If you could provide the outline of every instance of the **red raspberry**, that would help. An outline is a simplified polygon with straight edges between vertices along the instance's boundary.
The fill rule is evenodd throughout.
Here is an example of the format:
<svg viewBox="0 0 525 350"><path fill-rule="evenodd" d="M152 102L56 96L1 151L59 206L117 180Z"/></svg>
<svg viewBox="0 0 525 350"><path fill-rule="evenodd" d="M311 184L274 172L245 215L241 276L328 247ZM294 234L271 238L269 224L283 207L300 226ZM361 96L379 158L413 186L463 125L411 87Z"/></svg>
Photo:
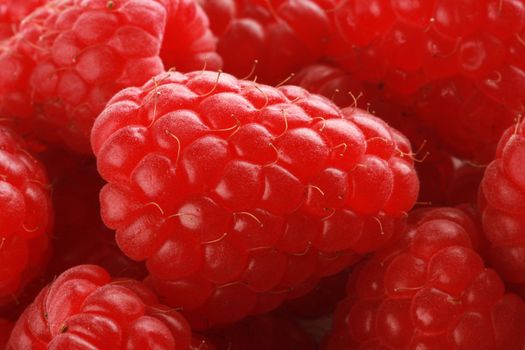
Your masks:
<svg viewBox="0 0 525 350"><path fill-rule="evenodd" d="M258 81L267 84L275 84L282 81L305 65L314 62L323 56L332 33L331 22L328 11L334 8L333 0L286 0L252 1L232 0L228 1L200 0L211 19L212 27L219 38L218 51L223 58L225 71L239 77L251 75L252 70Z"/></svg>
<svg viewBox="0 0 525 350"><path fill-rule="evenodd" d="M425 129L416 119L412 110L386 98L382 87L358 81L355 76L334 66L326 64L314 64L304 68L290 81L314 93L318 93L333 100L340 107L352 106L367 109L400 131L410 139L411 143L419 148L417 154L412 155L416 161L416 168L421 184L419 201L425 203L429 202L435 205L443 205L448 204L448 193L453 181L455 170L454 160L450 154L442 149L440 144L431 130Z"/></svg>
<svg viewBox="0 0 525 350"><path fill-rule="evenodd" d="M181 68L201 67L208 59L212 67L219 65L221 60L212 53L208 54L214 47L213 39L202 11L194 2L173 0L55 0L39 8L23 21L19 33L8 41L0 57L0 114L17 119L23 129L28 129L44 140L61 141L75 151L90 153L89 137L93 121L113 95L122 88L144 83L148 78L162 72L164 68L159 53L163 55L168 64L177 64Z"/></svg>
<svg viewBox="0 0 525 350"><path fill-rule="evenodd" d="M52 227L53 216L50 195L50 188L43 166L27 152L25 142L11 130L0 126L0 291L0 307L16 300L15 296L27 282L38 275L42 270L48 258L49 237Z"/></svg>
<svg viewBox="0 0 525 350"><path fill-rule="evenodd" d="M159 303L155 295L140 282L132 280L113 280L105 270L95 265L80 265L63 273L49 286L45 287L16 323L6 350L45 349L141 349L187 350L191 341L191 333L186 321L178 312Z"/></svg>
<svg viewBox="0 0 525 350"><path fill-rule="evenodd" d="M10 335L13 326L12 323L6 320L0 318L0 349L4 349L6 345Z"/></svg>
<svg viewBox="0 0 525 350"><path fill-rule="evenodd" d="M45 4L48 0L0 0L0 41L9 38L17 31L21 21L36 8Z"/></svg>
<svg viewBox="0 0 525 350"><path fill-rule="evenodd" d="M140 88L129 88L115 95L93 127L92 142L100 174L109 183L101 191L101 214L107 226L117 230L117 242L126 255L136 260L146 260L150 275L149 281L171 306L181 307L197 328L239 320L249 314L272 310L285 299L305 294L319 278L337 273L353 262L359 255L376 249L392 238L417 197L418 181L411 161L409 141L382 121L359 109L341 111L328 100L293 86L276 88L236 79L231 75L200 71L186 74L168 73L159 76Z"/></svg>
<svg viewBox="0 0 525 350"><path fill-rule="evenodd" d="M303 350L313 350L317 349L317 345L314 339L307 333L303 330L299 324L291 319L280 316L268 315L260 315L262 316L251 317L227 328L223 329L214 330L206 334L207 339L204 343L211 342L216 350L288 350L292 349Z"/></svg>
<svg viewBox="0 0 525 350"><path fill-rule="evenodd" d="M495 160L488 166L485 172L480 192L480 205L485 236L491 242L490 253L490 258L493 265L505 281L520 285L525 286L525 180L523 168L525 151L525 123L522 122L508 129L501 138L497 151Z"/></svg>
<svg viewBox="0 0 525 350"><path fill-rule="evenodd" d="M504 285L494 270L485 268L482 260L475 250L479 239L476 227L467 214L457 209L447 207L416 212L413 216L405 237L395 245L379 252L356 268L349 281L347 299L340 304L334 320L334 327L326 348L331 350L340 349L474 349L479 350L522 349L525 338L525 305L519 297L505 292Z"/></svg>
<svg viewBox="0 0 525 350"><path fill-rule="evenodd" d="M89 157L75 156L59 150L50 149L40 155L49 170L50 168L50 178L53 185L53 204L56 216L53 241L53 257L46 272L50 279L68 269L81 264L92 264L101 266L114 276L141 279L146 275L145 267L141 264L132 261L123 254L116 244L113 231L109 230L103 223L100 217L100 210L98 195L104 183L97 172L95 160Z"/></svg>
<svg viewBox="0 0 525 350"><path fill-rule="evenodd" d="M439 135L456 154L465 157L482 160L491 159L497 142L501 134L524 109L525 81L525 64L522 58L525 51L525 3L521 0L430 0L426 1L380 0L368 1L346 0L336 7L336 18L339 32L347 42L348 54L340 60L360 80L371 82L383 82L389 91L417 107L419 118L436 130Z"/></svg>

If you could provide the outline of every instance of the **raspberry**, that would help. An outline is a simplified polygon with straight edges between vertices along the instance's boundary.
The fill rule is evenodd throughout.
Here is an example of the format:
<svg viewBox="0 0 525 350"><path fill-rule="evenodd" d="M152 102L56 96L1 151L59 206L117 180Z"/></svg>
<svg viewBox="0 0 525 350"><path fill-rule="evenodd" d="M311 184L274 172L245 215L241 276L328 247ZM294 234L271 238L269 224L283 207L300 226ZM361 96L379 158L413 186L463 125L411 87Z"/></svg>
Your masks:
<svg viewBox="0 0 525 350"><path fill-rule="evenodd" d="M158 76L140 88L130 88L116 94L96 122L91 136L100 174L109 183L101 191L101 213L106 226L116 230L117 242L126 255L136 260L145 260L150 273L149 282L170 306L181 307L196 330L235 321L250 314L268 311L280 305L285 298L297 297L308 292L319 278L337 273L355 261L359 255L376 249L390 240L403 225L405 214L413 205L418 191L418 180L413 167L408 140L382 121L359 109L341 111L327 99L293 86L276 88L235 79L232 75L201 71L186 74L168 73Z"/></svg>
<svg viewBox="0 0 525 350"><path fill-rule="evenodd" d="M106 228L100 217L100 208L98 200L98 195L103 185L103 181L97 173L95 160L90 157L75 156L59 150L49 149L41 155L47 168L50 169L50 178L53 185L53 204L56 216L53 243L54 254L46 273L50 281L55 276L72 267L82 264L94 264L102 267L114 276L142 279L146 274L144 266L131 260L124 255L115 243L114 232Z"/></svg>
<svg viewBox="0 0 525 350"><path fill-rule="evenodd" d="M210 60L210 66L217 66L221 60L211 52L215 46L203 12L195 4L187 0L127 0L119 1L97 0L55 0L37 9L23 21L19 33L5 43L4 53L0 55L0 115L15 118L24 132L32 132L39 138L54 142L61 141L74 151L90 153L89 137L93 121L113 95L122 88L143 84L148 78L164 71L160 53L169 64L176 64L183 68L202 67L204 61Z"/></svg>
<svg viewBox="0 0 525 350"><path fill-rule="evenodd" d="M13 326L12 323L6 320L0 318L0 349L4 349L6 345L10 335Z"/></svg>
<svg viewBox="0 0 525 350"><path fill-rule="evenodd" d="M228 328L215 330L206 334L207 341L212 343L216 350L287 350L292 349L309 350L313 350L317 349L317 345L314 339L302 329L298 323L289 318L271 315L263 315L252 317L235 324Z"/></svg>
<svg viewBox="0 0 525 350"><path fill-rule="evenodd" d="M219 39L218 46L218 52L223 57L225 71L239 77L251 75L254 68L253 74L257 77L257 81L267 84L275 84L284 80L292 73L296 73L302 66L314 62L323 56L332 33L331 23L328 10L334 7L331 0L282 0L260 1L229 1L201 0L211 20L211 25Z"/></svg>
<svg viewBox="0 0 525 350"><path fill-rule="evenodd" d="M491 159L500 135L524 109L525 81L525 66L523 62L525 19L525 3L520 0L470 0L458 1L450 0L430 1L378 0L367 2L347 0L337 7L335 16L340 35L347 41L347 55L338 60L362 81L383 83L390 92L417 108L419 118L435 130L452 151L459 156L481 161Z"/></svg>
<svg viewBox="0 0 525 350"><path fill-rule="evenodd" d="M51 284L44 288L16 323L9 341L8 350L43 348L50 349L85 349L89 348L108 349L167 349L172 350L187 349L191 341L191 332L184 318L176 311L160 304L154 294L140 282L132 280L113 280L105 270L95 265L80 265L64 272Z"/></svg>
<svg viewBox="0 0 525 350"><path fill-rule="evenodd" d="M0 41L8 38L16 32L21 21L36 8L45 4L48 0L26 0L22 1L18 0L0 0Z"/></svg>
<svg viewBox="0 0 525 350"><path fill-rule="evenodd" d="M25 142L11 130L0 126L0 291L0 307L16 300L15 295L33 278L40 274L48 258L49 253L48 248L53 219L49 185L43 166L27 152Z"/></svg>
<svg viewBox="0 0 525 350"><path fill-rule="evenodd" d="M523 169L523 163L525 148L525 124L522 122L507 130L501 138L494 161L486 168L480 192L480 208L482 212L484 234L490 242L490 259L492 264L505 281L520 285L525 287L525 204L525 181Z"/></svg>
<svg viewBox="0 0 525 350"><path fill-rule="evenodd" d="M514 294L506 293L502 282L497 273L484 267L483 261L474 249L479 245L479 233L468 215L456 208L437 208L414 213L405 237L393 246L378 252L370 258L356 267L348 283L348 296L339 306L335 316L333 330L325 349L488 349L522 349L525 339L525 303Z"/></svg>
<svg viewBox="0 0 525 350"><path fill-rule="evenodd" d="M400 131L410 139L411 143L419 148L417 154L412 155L416 161L416 168L421 184L419 202L425 203L429 202L435 205L443 205L448 204L448 194L454 177L455 169L454 161L451 155L442 149L433 132L419 123L415 117L415 112L406 107L385 98L382 86L363 83L357 80L355 76L334 66L326 64L313 64L302 69L290 82L298 85L314 93L318 93L333 100L340 107L352 106L369 110Z"/></svg>

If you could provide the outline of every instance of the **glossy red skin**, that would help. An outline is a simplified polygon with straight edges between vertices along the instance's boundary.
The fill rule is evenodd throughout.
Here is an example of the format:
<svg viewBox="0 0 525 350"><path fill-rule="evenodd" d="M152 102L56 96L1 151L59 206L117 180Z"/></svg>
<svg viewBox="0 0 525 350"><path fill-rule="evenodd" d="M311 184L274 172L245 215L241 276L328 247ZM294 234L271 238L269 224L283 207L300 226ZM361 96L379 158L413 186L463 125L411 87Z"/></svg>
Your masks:
<svg viewBox="0 0 525 350"><path fill-rule="evenodd" d="M418 117L435 130L452 152L461 157L482 162L492 159L496 145L501 134L524 109L525 81L525 65L522 58L525 47L523 37L525 29L525 3L520 0L432 0L428 1L378 0L364 2L357 0L348 0L337 7L335 16L339 33L347 42L347 54L341 56L340 63L361 81L383 83L388 91L417 109Z"/></svg>
<svg viewBox="0 0 525 350"><path fill-rule="evenodd" d="M212 28L219 39L218 44L218 52L223 57L225 71L240 78L249 76L253 80L256 76L258 82L273 85L283 81L299 71L304 66L314 62L322 57L328 49L333 34L333 21L330 17L336 2L332 0L286 0L254 1L232 0L225 1L205 0L200 0L210 19Z"/></svg>
<svg viewBox="0 0 525 350"><path fill-rule="evenodd" d="M0 126L0 273L0 307L16 301L16 296L27 283L41 273L49 257L50 252L49 241L53 224L53 214L49 182L42 164L28 153L24 141L10 129Z"/></svg>
<svg viewBox="0 0 525 350"><path fill-rule="evenodd" d="M424 205L455 205L463 202L450 203L448 196L454 180L456 168L452 155L443 149L440 141L433 132L418 121L416 113L410 108L402 105L399 101L389 99L382 86L360 82L354 75L334 65L318 63L306 66L289 82L298 85L311 92L320 94L330 99L340 107L353 106L368 110L375 115L381 118L408 137L414 148L419 151L413 156L416 161L415 166L421 185L418 201ZM477 190L473 190L472 196L476 195Z"/></svg>
<svg viewBox="0 0 525 350"><path fill-rule="evenodd" d="M221 60L215 52L215 40L208 27L207 18L195 2L187 0L122 1L92 0L54 0L36 10L22 22L18 33L7 41L0 57L0 114L6 118L12 118L16 127L48 142L61 143L76 152L90 153L89 136L93 122L110 98L122 88L143 84L151 77L164 71L163 58L167 66L176 65L178 69L202 69L207 61L212 69L219 68Z"/></svg>
<svg viewBox="0 0 525 350"><path fill-rule="evenodd" d="M33 303L29 306L16 323L6 350L29 349L92 349L117 350L146 349L187 350L191 341L191 331L183 317L176 311L160 304L154 294L140 282L132 280L112 280L108 273L100 267L93 265L81 265L65 271L51 284L42 290Z"/></svg>
<svg viewBox="0 0 525 350"><path fill-rule="evenodd" d="M480 191L479 204L482 214L483 225L485 236L491 244L490 249L490 257L492 265L501 275L504 280L515 285L524 297L523 287L525 283L525 256L523 252L525 248L525 208L524 204L525 196L525 182L523 176L523 156L525 149L525 137L524 124L520 123L507 130L500 140L495 160L486 168Z"/></svg>
<svg viewBox="0 0 525 350"><path fill-rule="evenodd" d="M269 314L259 316L251 317L227 328L214 330L206 334L207 341L211 343L216 350L288 350L292 349L303 350L317 350L317 345L314 339L296 322L289 318Z"/></svg>
<svg viewBox="0 0 525 350"><path fill-rule="evenodd" d="M237 79L230 75L199 71L187 74L165 73L140 88L130 88L116 95L96 122L91 136L100 174L109 183L101 191L101 213L105 224L117 231L117 242L126 255L136 260L145 260L150 273L149 281L171 306L182 308L194 327L201 329L238 320L250 314L268 311L280 305L284 299L297 297L308 292L319 278L337 273L353 263L362 254L376 249L394 237L417 196L418 181L414 171L408 141L380 120L363 111L355 109L342 111L326 99L292 86L276 88Z"/></svg>
<svg viewBox="0 0 525 350"><path fill-rule="evenodd" d="M514 294L506 293L503 283L495 271L485 268L482 260L475 250L479 245L471 239L480 235L470 217L459 209L447 208L436 208L414 213L405 237L395 245L379 252L356 267L347 285L348 297L339 305L334 318L334 327L324 349L328 350L351 349L488 349L522 349L525 339L525 303Z"/></svg>

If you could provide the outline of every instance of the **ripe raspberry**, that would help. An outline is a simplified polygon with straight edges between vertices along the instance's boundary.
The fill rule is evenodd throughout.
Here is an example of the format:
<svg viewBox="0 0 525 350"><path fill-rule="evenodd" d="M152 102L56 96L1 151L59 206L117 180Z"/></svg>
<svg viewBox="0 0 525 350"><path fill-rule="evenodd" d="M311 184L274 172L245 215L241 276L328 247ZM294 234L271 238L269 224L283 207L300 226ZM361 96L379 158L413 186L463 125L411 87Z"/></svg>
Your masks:
<svg viewBox="0 0 525 350"><path fill-rule="evenodd" d="M178 312L159 303L155 295L140 282L132 280L113 280L105 270L95 265L80 265L64 272L51 284L45 287L16 323L6 350L46 348L45 349L152 349L187 350L191 341L191 333L186 321Z"/></svg>
<svg viewBox="0 0 525 350"><path fill-rule="evenodd" d="M505 281L520 285L525 285L525 180L524 176L525 132L525 124L522 122L507 130L502 137L498 146L495 160L488 166L485 172L480 192L480 205L485 236L490 242L490 258L493 265Z"/></svg>
<svg viewBox="0 0 525 350"><path fill-rule="evenodd" d="M36 8L45 4L48 0L26 0L22 1L18 0L0 0L0 41L8 38L17 32L19 26L21 21Z"/></svg>
<svg viewBox="0 0 525 350"><path fill-rule="evenodd" d="M443 149L432 131L425 128L415 119L415 112L406 107L385 98L382 86L363 83L357 80L355 76L334 66L326 64L313 64L302 69L290 82L298 85L314 93L318 93L333 100L340 107L352 106L368 110L382 119L400 131L409 138L412 144L419 148L418 152L414 156L416 168L421 184L419 202L429 202L435 205L443 205L447 204L449 189L452 185L455 171L454 161L451 155Z"/></svg>
<svg viewBox="0 0 525 350"><path fill-rule="evenodd" d="M521 299L513 294L505 293L504 286L498 275L492 270L484 267L482 259L474 250L478 245L475 241L480 239L476 227L467 214L458 209L448 208L437 208L414 213L405 237L395 245L377 253L368 260L356 267L349 281L347 299L340 304L335 316L333 330L325 349L459 349L493 350L504 349L522 349L525 338L525 305Z"/></svg>
<svg viewBox="0 0 525 350"><path fill-rule="evenodd" d="M39 8L23 21L19 33L8 41L0 60L0 113L5 116L18 118L39 137L55 141L59 139L76 151L88 152L90 131L93 121L112 95L124 87L145 82L151 74L160 73L163 69L159 54L166 21L166 9L157 1L144 1L71 0L61 1L57 0Z"/></svg>
<svg viewBox="0 0 525 350"><path fill-rule="evenodd" d="M10 335L13 326L12 323L6 320L0 318L0 349L4 349L6 345Z"/></svg>
<svg viewBox="0 0 525 350"><path fill-rule="evenodd" d="M22 130L32 132L38 137L46 140L61 141L75 151L90 153L89 137L93 121L113 95L122 88L144 83L148 78L164 71L160 53L169 64L176 64L183 68L203 67L202 60L209 61L211 66L217 66L221 61L210 51L213 47L213 40L203 13L195 3L185 0L117 0L54 0L36 10L22 22L19 33L6 42L3 52L0 56L0 115L15 118Z"/></svg>
<svg viewBox="0 0 525 350"><path fill-rule="evenodd" d="M289 0L247 1L237 0L220 2L213 0L200 0L204 8L208 12L212 27L219 38L218 51L223 58L225 71L239 77L249 76L254 68L254 62L257 62L254 73L258 81L267 84L275 84L284 80L292 73L296 73L302 66L314 62L323 56L330 39L332 31L328 9L333 9L334 5L332 0Z"/></svg>
<svg viewBox="0 0 525 350"><path fill-rule="evenodd" d="M381 0L368 1L348 0L336 8L336 19L340 34L347 41L348 53L339 60L361 81L382 82L390 92L417 108L419 118L435 130L438 134L457 155L478 160L491 159L497 142L501 134L524 109L525 83L525 64L522 58L525 47L525 3L520 0L431 0L427 1Z"/></svg>
<svg viewBox="0 0 525 350"><path fill-rule="evenodd" d="M317 345L314 339L307 333L301 327L298 323L289 318L271 315L262 315L251 317L224 329L214 330L206 334L207 341L212 343L215 350L288 350L292 349L303 350L313 350L317 349Z"/></svg>
<svg viewBox="0 0 525 350"><path fill-rule="evenodd" d="M44 169L41 164L26 151L24 141L11 130L0 126L0 307L16 300L15 294L19 292L27 282L38 275L42 270L48 258L49 237L52 227L52 208L50 196L50 189Z"/></svg>
<svg viewBox="0 0 525 350"><path fill-rule="evenodd" d="M187 74L167 73L159 76L142 87L123 90L112 99L94 125L92 143L100 174L109 183L101 191L101 214L107 226L117 230L117 242L126 255L136 260L146 260L150 276L149 281L171 306L182 307L186 316L198 328L235 321L249 314L272 310L285 299L305 294L319 278L337 273L353 262L359 255L376 249L390 240L404 221L405 212L411 208L417 196L418 182L412 163L408 141L382 121L358 109L341 111L328 100L293 86L276 88L237 79L230 75L211 72L195 72Z"/></svg>
<svg viewBox="0 0 525 350"><path fill-rule="evenodd" d="M82 264L92 264L101 266L113 276L141 279L145 277L146 273L144 266L131 260L124 255L116 244L113 231L109 230L103 223L100 217L100 207L98 199L98 195L104 183L97 172L95 160L90 157L75 156L59 150L49 149L41 155L47 168L50 169L50 179L53 184L53 205L56 216L53 241L53 247L54 255L46 271L49 281L55 276L72 267Z"/></svg>

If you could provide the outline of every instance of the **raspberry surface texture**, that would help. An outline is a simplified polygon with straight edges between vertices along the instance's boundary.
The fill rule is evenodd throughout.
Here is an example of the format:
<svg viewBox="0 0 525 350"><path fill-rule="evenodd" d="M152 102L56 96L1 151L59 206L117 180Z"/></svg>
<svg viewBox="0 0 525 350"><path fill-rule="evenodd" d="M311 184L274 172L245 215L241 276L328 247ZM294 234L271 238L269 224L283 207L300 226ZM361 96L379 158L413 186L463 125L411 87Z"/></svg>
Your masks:
<svg viewBox="0 0 525 350"><path fill-rule="evenodd" d="M18 33L4 44L3 52L0 56L0 113L4 116L13 118L41 138L53 141L61 141L75 151L89 152L89 134L94 120L111 96L126 86L144 83L150 75L159 73L164 69L159 54L166 22L166 8L158 1L105 1L59 0L52 1L36 10L24 20Z"/></svg>
<svg viewBox="0 0 525 350"><path fill-rule="evenodd" d="M417 108L419 118L436 130L439 136L455 154L472 160L485 161L492 159L496 145L502 132L524 111L525 81L525 64L522 58L525 47L524 33L525 27L525 3L520 0L432 0L426 1L382 0L370 1L348 0L337 6L335 15L338 32L347 42L347 51L338 61L360 80L383 84L389 93Z"/></svg>
<svg viewBox="0 0 525 350"><path fill-rule="evenodd" d="M91 128L94 120L114 94L125 87L143 84L151 77L164 71L161 54L167 65L175 65L180 69L202 68L207 61L212 68L220 67L220 58L214 53L215 43L204 13L195 2L187 0L130 0L118 1L96 0L54 0L37 9L24 19L17 34L4 43L0 60L0 114L4 117L13 119L18 128L43 140L63 143L73 151L90 153L89 139Z"/></svg>
<svg viewBox="0 0 525 350"><path fill-rule="evenodd" d="M8 38L17 32L20 22L35 9L47 2L47 0L0 0L0 41Z"/></svg>
<svg viewBox="0 0 525 350"><path fill-rule="evenodd" d="M155 295L140 282L132 280L113 280L105 270L95 265L80 265L63 273L51 284L43 289L32 304L25 311L16 323L6 350L45 349L132 349L143 350L147 349L186 350L191 342L191 331L186 321L178 312L159 303Z"/></svg>
<svg viewBox="0 0 525 350"><path fill-rule="evenodd" d="M53 215L50 194L50 188L45 171L41 163L31 156L27 151L24 141L10 129L0 126L0 307L16 300L16 294L33 278L41 273L49 257L49 243L53 222Z"/></svg>
<svg viewBox="0 0 525 350"><path fill-rule="evenodd" d="M334 318L334 326L325 348L330 350L349 349L500 349L522 349L524 344L525 304L518 296L506 292L503 283L496 272L484 267L483 261L474 249L480 246L481 238L475 224L465 212L452 208L438 208L414 212L409 220L409 227L403 239L394 245L377 253L356 267L348 283L348 297L339 305Z"/></svg>
<svg viewBox="0 0 525 350"><path fill-rule="evenodd" d="M142 87L125 89L114 97L95 123L91 139L100 174L109 183L101 190L101 213L106 226L116 230L117 242L126 255L136 260L145 260L150 273L149 282L170 306L182 308L192 325L198 329L235 321L253 313L261 313L279 306L285 298L298 297L314 287L319 278L337 273L352 263L362 254L375 250L395 237L404 224L406 213L413 205L418 193L418 180L413 167L409 142L398 132L379 119L359 109L341 110L327 99L294 86L272 87L237 79L230 75L205 71L184 74L167 72L153 79Z"/></svg>
<svg viewBox="0 0 525 350"><path fill-rule="evenodd" d="M522 289L525 284L525 180L524 176L525 158L525 124L522 122L508 129L501 138L495 160L486 168L480 192L479 204L482 214L483 227L485 235L490 243L490 260L494 267L501 275L505 281L521 286L521 294L525 296Z"/></svg>
<svg viewBox="0 0 525 350"><path fill-rule="evenodd" d="M276 84L284 80L292 74L298 72L303 66L314 62L324 56L333 33L333 21L329 13L335 7L335 2L331 0L286 0L254 1L232 0L227 1L201 0L202 5L207 12L211 20L211 25L219 39L218 44L218 52L223 57L225 71L239 77L245 77L251 75L257 77L257 81L267 84Z"/></svg>
<svg viewBox="0 0 525 350"><path fill-rule="evenodd" d="M418 201L424 203L431 203L435 205L444 205L459 204L463 202L449 203L450 189L454 181L456 167L452 155L444 150L433 131L426 127L418 120L416 112L412 109L386 97L383 88L375 84L360 82L355 75L333 65L316 63L305 67L289 81L300 86L311 92L320 94L330 99L340 107L352 106L367 110L385 121L408 137L411 143L417 150L413 155L415 162L415 167L419 177L421 185ZM477 195L475 190L471 196Z"/></svg>

